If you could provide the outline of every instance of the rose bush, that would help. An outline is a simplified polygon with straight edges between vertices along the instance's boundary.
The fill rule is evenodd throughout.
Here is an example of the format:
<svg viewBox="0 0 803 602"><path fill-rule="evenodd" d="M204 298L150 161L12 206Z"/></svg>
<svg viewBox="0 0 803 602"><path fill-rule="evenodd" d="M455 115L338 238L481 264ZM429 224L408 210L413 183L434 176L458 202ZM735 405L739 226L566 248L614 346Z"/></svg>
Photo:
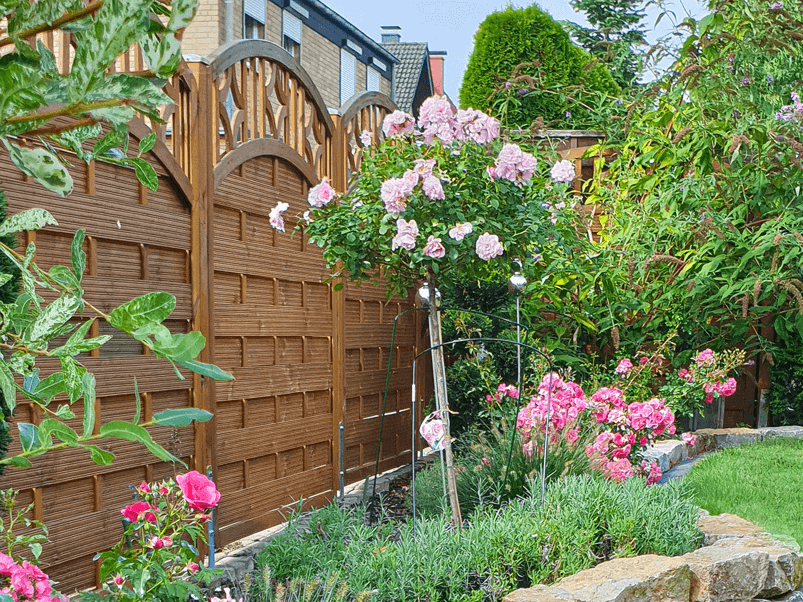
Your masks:
<svg viewBox="0 0 803 602"><path fill-rule="evenodd" d="M574 174L572 165L559 164L550 178L550 170L557 156L553 151L528 149L500 136L499 122L484 113L470 109L454 112L447 100L433 97L424 101L418 122L399 110L387 116L382 126L386 139L378 146L365 148L360 172L356 174L347 193L340 197L325 178L309 192L310 209L301 220L304 232L320 247L330 268L341 265L345 274L359 280L373 277L380 266L390 285L389 293L405 291L419 277L482 279L492 273L494 259L517 256L532 264L535 249L567 247L563 242L569 230L576 242L572 215L565 211ZM282 204L274 207L273 227L283 230Z"/></svg>
<svg viewBox="0 0 803 602"><path fill-rule="evenodd" d="M136 494L141 500L120 509L127 523L122 540L112 550L98 554L94 559L101 560L101 578L104 582L101 593L88 592L80 593L78 599L82 602L116 601L121 602L185 602L191 595L198 599L202 598L197 582L208 581L215 572L199 566L199 545L207 543L206 524L210 517L208 513L219 501L220 495L214 483L205 476L195 471L191 471L169 480L153 483L142 482L136 489Z"/></svg>

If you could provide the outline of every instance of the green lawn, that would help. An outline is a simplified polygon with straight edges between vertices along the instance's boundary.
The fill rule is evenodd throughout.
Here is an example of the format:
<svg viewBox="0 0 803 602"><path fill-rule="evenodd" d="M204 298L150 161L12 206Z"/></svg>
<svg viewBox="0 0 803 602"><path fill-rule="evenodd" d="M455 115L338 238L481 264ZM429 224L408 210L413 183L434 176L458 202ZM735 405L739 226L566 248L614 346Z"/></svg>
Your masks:
<svg viewBox="0 0 803 602"><path fill-rule="evenodd" d="M803 547L803 440L778 438L751 445L728 449L707 457L692 468L686 479L694 492L696 504L713 514L732 513L749 520L772 534L792 537Z"/></svg>

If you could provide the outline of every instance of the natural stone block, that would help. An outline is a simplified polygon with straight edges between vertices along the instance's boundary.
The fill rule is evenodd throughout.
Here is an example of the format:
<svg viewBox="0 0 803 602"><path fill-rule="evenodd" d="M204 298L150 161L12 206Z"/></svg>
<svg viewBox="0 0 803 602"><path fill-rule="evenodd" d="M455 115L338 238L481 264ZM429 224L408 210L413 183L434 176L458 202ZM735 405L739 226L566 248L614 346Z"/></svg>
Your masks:
<svg viewBox="0 0 803 602"><path fill-rule="evenodd" d="M782 426L778 427L770 427L758 429L759 434L762 440L778 437L786 437L803 439L803 427L799 426Z"/></svg>
<svg viewBox="0 0 803 602"><path fill-rule="evenodd" d="M736 515L725 513L715 516L705 515L698 518L698 526L704 534L703 546L711 545L721 539L761 534L761 530L752 523Z"/></svg>
<svg viewBox="0 0 803 602"><path fill-rule="evenodd" d="M761 439L759 433L756 429L738 428L730 429L718 429L713 433L716 441L716 449L724 449L757 442Z"/></svg>
<svg viewBox="0 0 803 602"><path fill-rule="evenodd" d="M539 586L515 591L504 598L505 602L546 602L550 600L573 600L585 602L651 602L655 601L676 602L688 602L692 578L689 567L681 556L673 558L655 555L645 555L636 557L615 559L565 578L552 587Z"/></svg>

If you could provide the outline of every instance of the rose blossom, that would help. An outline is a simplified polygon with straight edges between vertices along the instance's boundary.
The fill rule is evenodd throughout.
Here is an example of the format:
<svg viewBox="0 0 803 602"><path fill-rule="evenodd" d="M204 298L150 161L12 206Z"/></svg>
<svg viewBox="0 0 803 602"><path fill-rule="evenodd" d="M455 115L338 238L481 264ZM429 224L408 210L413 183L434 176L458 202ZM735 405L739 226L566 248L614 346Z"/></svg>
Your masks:
<svg viewBox="0 0 803 602"><path fill-rule="evenodd" d="M281 232L285 232L285 226L282 214L289 208L289 204L284 202L280 202L269 212L269 222L273 228Z"/></svg>
<svg viewBox="0 0 803 602"><path fill-rule="evenodd" d="M157 520L156 516L153 511L155 508L148 502L143 501L132 504L121 509L121 513L125 518L133 523L138 522L142 520L155 523Z"/></svg>
<svg viewBox="0 0 803 602"><path fill-rule="evenodd" d="M493 176L515 182L518 180L528 181L532 176L536 167L536 160L534 156L525 152L517 144L505 144L495 160L495 167Z"/></svg>
<svg viewBox="0 0 803 602"><path fill-rule="evenodd" d="M412 193L414 187L417 182L413 180L414 174L410 171L411 176L399 178L391 178L382 183L380 193L380 197L384 204L387 211L392 214L398 214L404 211L407 203L407 199Z"/></svg>
<svg viewBox="0 0 803 602"><path fill-rule="evenodd" d="M421 158L415 160L415 165L413 171L421 177L425 178L429 176L433 175L433 171L436 164L436 159L419 159Z"/></svg>
<svg viewBox="0 0 803 602"><path fill-rule="evenodd" d="M486 232L479 236L476 242L476 252L480 259L487 261L504 253L504 247L500 242L498 236Z"/></svg>
<svg viewBox="0 0 803 602"><path fill-rule="evenodd" d="M441 258L445 256L445 249L440 238L435 238L434 236L430 235L422 252L425 255L434 258Z"/></svg>
<svg viewBox="0 0 803 602"><path fill-rule="evenodd" d="M454 227L449 230L449 237L459 242L467 235L473 233L473 225L469 222L462 223L457 223Z"/></svg>
<svg viewBox="0 0 803 602"><path fill-rule="evenodd" d="M575 178L575 171L573 163L567 160L562 160L554 164L550 171L550 175L553 180L560 183L571 183Z"/></svg>
<svg viewBox="0 0 803 602"><path fill-rule="evenodd" d="M428 176L424 178L422 186L424 194L431 200L443 200L445 197L442 185L439 179L433 176Z"/></svg>
<svg viewBox="0 0 803 602"><path fill-rule="evenodd" d="M719 386L718 393L724 397L731 396L736 392L737 384L736 380L731 377L724 383Z"/></svg>
<svg viewBox="0 0 803 602"><path fill-rule="evenodd" d="M397 110L385 117L382 128L386 137L391 138L402 137L413 133L414 125L414 118L410 115L399 110Z"/></svg>
<svg viewBox="0 0 803 602"><path fill-rule="evenodd" d="M498 120L478 110L470 108L458 110L456 118L458 127L457 136L460 140L467 138L480 145L488 144L499 136L500 129Z"/></svg>
<svg viewBox="0 0 803 602"><path fill-rule="evenodd" d="M681 436L684 443L689 446L694 446L696 442L696 437L693 433L683 432Z"/></svg>
<svg viewBox="0 0 803 602"><path fill-rule="evenodd" d="M698 366L708 365L712 364L715 360L714 356L714 352L709 348L708 348L698 354L695 361Z"/></svg>
<svg viewBox="0 0 803 602"><path fill-rule="evenodd" d="M327 177L324 177L319 184L310 189L308 196L308 203L313 207L322 207L329 203L336 196L336 192L331 186Z"/></svg>
<svg viewBox="0 0 803 602"><path fill-rule="evenodd" d="M143 481L136 489L139 493L143 494L147 493L151 493L151 489L149 485L146 481Z"/></svg>
<svg viewBox="0 0 803 602"><path fill-rule="evenodd" d="M623 378L625 378L628 372L633 368L633 363L627 358L623 358L619 363L617 367L615 368L614 372L618 374Z"/></svg>
<svg viewBox="0 0 803 602"><path fill-rule="evenodd" d="M202 512L217 505L220 499L220 494L215 485L210 479L196 471L192 471L177 476L176 480L188 505L194 510L198 512Z"/></svg>
<svg viewBox="0 0 803 602"><path fill-rule="evenodd" d="M419 114L418 125L423 131L424 143L430 145L437 136L444 144L449 145L454 140L455 136L456 121L452 107L449 101L445 98L429 97L422 103Z"/></svg>
<svg viewBox="0 0 803 602"><path fill-rule="evenodd" d="M360 141L363 147L370 147L372 143L373 138L372 133L368 130L363 130L360 135Z"/></svg>
<svg viewBox="0 0 803 602"><path fill-rule="evenodd" d="M407 250L411 250L415 248L415 238L419 232L416 221L412 219L408 222L402 218L399 218L396 223L397 225L397 232L392 241L392 250L396 250L398 248L403 248Z"/></svg>

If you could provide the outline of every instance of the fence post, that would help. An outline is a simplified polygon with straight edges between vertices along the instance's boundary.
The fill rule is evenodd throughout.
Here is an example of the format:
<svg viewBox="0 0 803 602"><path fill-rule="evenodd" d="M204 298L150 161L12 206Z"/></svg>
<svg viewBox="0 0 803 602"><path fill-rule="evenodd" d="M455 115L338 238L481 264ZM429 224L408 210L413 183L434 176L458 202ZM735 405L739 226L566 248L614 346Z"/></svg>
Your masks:
<svg viewBox="0 0 803 602"><path fill-rule="evenodd" d="M345 280L341 277L332 281L331 295L333 324L332 331L332 398L333 406L332 427L333 489L337 488L340 476L341 453L345 453L345 440L347 433L345 427L343 433L344 443L342 447L338 445L340 434L340 422L345 426L345 352ZM338 113L331 114L334 125L334 129L331 146L332 150L330 179L335 190L341 194L345 192L345 167L346 163L342 119ZM336 284L341 284L342 288L336 290ZM344 471L347 468L343 457Z"/></svg>
<svg viewBox="0 0 803 602"><path fill-rule="evenodd" d="M203 362L215 363L214 347L212 261L212 235L211 220L214 186L213 178L214 142L211 133L215 128L213 121L216 115L213 104L211 75L209 66L200 59L188 64L197 84L197 95L182 96L182 101L190 104L188 113L190 117L186 131L188 138L188 175L193 189L191 231L191 251L190 255L193 319L192 328L203 333L207 343L199 358ZM215 417L205 423L195 423L195 469L205 475L209 466L215 475L217 467L215 446L216 436ZM215 385L213 380L193 373L193 406L215 413Z"/></svg>

